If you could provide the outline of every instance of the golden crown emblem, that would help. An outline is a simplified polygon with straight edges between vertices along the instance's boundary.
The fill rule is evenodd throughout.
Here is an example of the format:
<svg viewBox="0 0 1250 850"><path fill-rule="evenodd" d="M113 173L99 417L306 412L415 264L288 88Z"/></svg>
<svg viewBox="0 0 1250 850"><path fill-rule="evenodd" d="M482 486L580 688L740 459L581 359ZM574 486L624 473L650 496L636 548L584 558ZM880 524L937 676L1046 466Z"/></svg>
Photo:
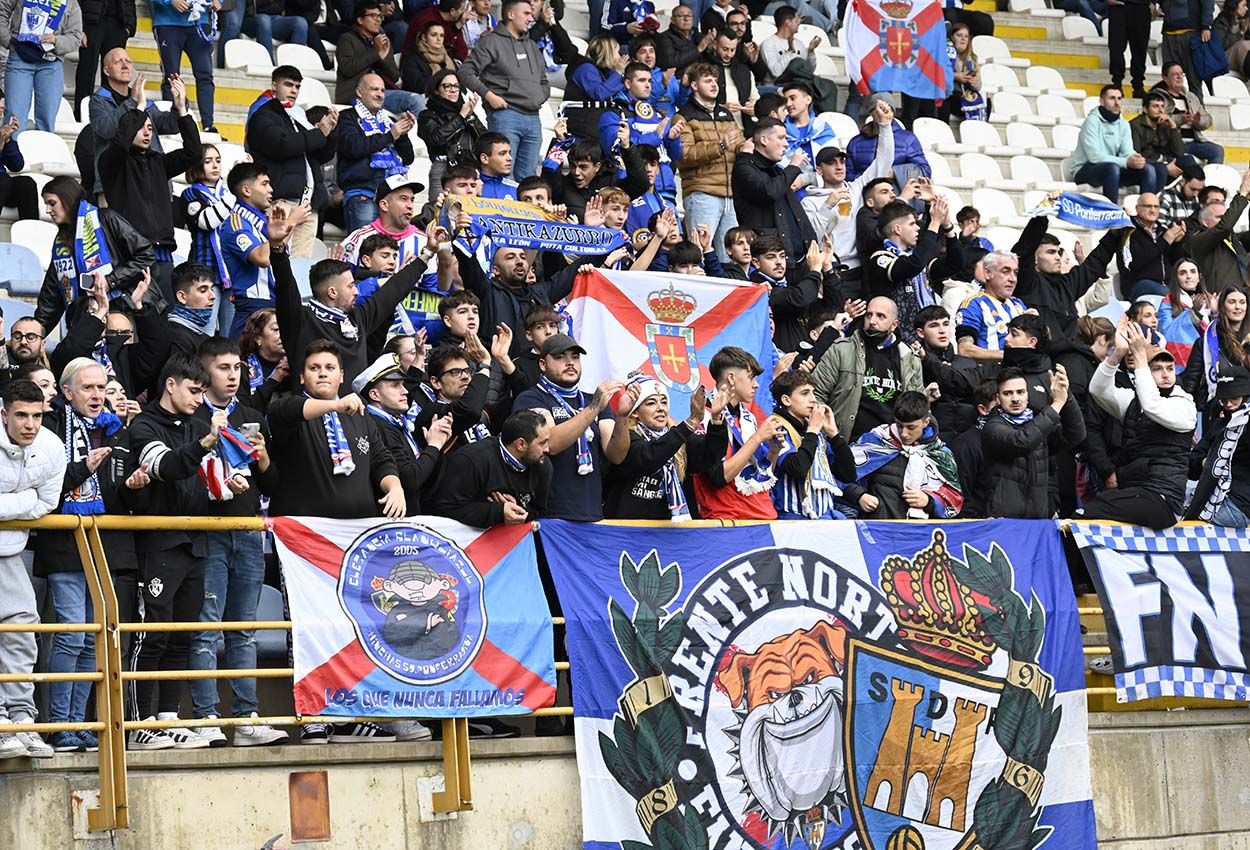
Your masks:
<svg viewBox="0 0 1250 850"><path fill-rule="evenodd" d="M886 0L879 5L883 12L889 17L901 20L907 19L911 12L913 7L912 0Z"/></svg>
<svg viewBox="0 0 1250 850"><path fill-rule="evenodd" d="M900 555L890 555L879 570L881 587L894 611L900 638L918 653L946 664L967 668L983 669L989 666L996 644L985 629L979 606L990 604L987 597L971 590L956 578L951 566L954 561L946 546L944 531L934 531L931 545L910 560Z"/></svg>
<svg viewBox="0 0 1250 850"><path fill-rule="evenodd" d="M672 283L665 289L649 293L647 300L649 308L658 321L673 324L679 324L685 321L697 308L697 303L694 297L678 290Z"/></svg>

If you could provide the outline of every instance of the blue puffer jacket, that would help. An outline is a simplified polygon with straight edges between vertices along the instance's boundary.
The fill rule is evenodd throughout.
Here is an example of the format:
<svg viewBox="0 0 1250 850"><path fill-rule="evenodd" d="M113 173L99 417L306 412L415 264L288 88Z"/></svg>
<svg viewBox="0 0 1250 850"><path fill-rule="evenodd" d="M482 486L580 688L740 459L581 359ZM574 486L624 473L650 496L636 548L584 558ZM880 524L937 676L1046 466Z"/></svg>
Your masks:
<svg viewBox="0 0 1250 850"><path fill-rule="evenodd" d="M1188 29L1211 29L1214 13L1214 0L1164 0L1161 4L1164 15L1164 31L1170 31Z"/></svg>
<svg viewBox="0 0 1250 850"><path fill-rule="evenodd" d="M919 140L913 133L903 128L900 122L896 120L894 126L895 157L892 165L910 164L918 167L926 177L931 177L932 173ZM847 167L847 182L857 178L870 167L875 157L877 142L876 136L869 137L861 133L851 139L846 149Z"/></svg>

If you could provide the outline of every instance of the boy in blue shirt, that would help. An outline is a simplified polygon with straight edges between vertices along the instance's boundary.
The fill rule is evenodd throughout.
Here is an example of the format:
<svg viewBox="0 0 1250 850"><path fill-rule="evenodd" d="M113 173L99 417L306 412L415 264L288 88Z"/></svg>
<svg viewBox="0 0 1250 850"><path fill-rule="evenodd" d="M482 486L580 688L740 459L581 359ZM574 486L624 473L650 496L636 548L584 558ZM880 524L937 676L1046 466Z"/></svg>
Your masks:
<svg viewBox="0 0 1250 850"><path fill-rule="evenodd" d="M838 433L831 408L816 400L814 379L806 372L788 371L774 378L771 389L776 404L775 415L781 425L777 439L781 446L775 465L777 480L771 491L779 519L846 519L845 515L836 508L836 500L843 494L839 482L854 482L856 475L855 459L845 438Z"/></svg>

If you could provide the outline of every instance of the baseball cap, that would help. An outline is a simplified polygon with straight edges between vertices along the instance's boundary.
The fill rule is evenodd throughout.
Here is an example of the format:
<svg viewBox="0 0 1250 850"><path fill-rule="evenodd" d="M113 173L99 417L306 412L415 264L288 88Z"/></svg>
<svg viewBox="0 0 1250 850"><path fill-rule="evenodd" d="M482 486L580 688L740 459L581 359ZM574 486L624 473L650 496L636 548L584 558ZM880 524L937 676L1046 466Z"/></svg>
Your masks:
<svg viewBox="0 0 1250 850"><path fill-rule="evenodd" d="M405 376L400 365L398 356L393 353L388 353L380 356L355 378L352 383L353 390L358 394L364 395L370 387L383 380L404 380Z"/></svg>
<svg viewBox="0 0 1250 850"><path fill-rule="evenodd" d="M410 179L406 172L400 172L387 177L378 183L375 192L375 202L380 200L390 193L406 187L411 187L417 195L425 189L424 185L417 181Z"/></svg>
<svg viewBox="0 0 1250 850"><path fill-rule="evenodd" d="M1239 365L1221 363L1216 378L1216 389L1215 394L1218 399L1224 399L1250 396L1250 371Z"/></svg>
<svg viewBox="0 0 1250 850"><path fill-rule="evenodd" d="M1165 360L1175 362L1175 356L1165 348L1157 346L1153 346L1147 363L1151 363L1161 360Z"/></svg>
<svg viewBox="0 0 1250 850"><path fill-rule="evenodd" d="M587 355L587 351L582 347L569 335L557 333L548 338L544 343L540 352L540 357L545 357L551 355L560 354L570 350L574 350L583 355Z"/></svg>
<svg viewBox="0 0 1250 850"><path fill-rule="evenodd" d="M839 159L843 159L847 156L844 151L838 147L833 145L829 145L820 149L816 155L815 164L818 166L829 164Z"/></svg>

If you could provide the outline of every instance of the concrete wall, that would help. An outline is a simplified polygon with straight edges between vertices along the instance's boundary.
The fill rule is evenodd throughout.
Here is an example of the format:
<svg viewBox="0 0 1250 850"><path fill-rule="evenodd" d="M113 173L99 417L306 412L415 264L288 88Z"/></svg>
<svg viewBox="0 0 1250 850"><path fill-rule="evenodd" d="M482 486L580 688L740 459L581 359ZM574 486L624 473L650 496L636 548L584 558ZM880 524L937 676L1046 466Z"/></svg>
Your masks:
<svg viewBox="0 0 1250 850"><path fill-rule="evenodd" d="M571 739L524 739L473 744L473 812L434 822L426 820L430 779L441 774L441 747L436 744L376 744L133 754L130 760L131 829L113 835L75 841L71 799L73 791L95 787L94 757L64 756L39 765L5 763L0 773L0 849L71 848L82 850L253 850L277 833L291 834L288 783L291 772L327 770L331 840L295 844L309 850L390 850L394 848L436 848L440 850L580 850L580 800ZM1240 709L1092 715L1091 755L1100 846L1117 850L1250 850L1250 711Z"/></svg>

